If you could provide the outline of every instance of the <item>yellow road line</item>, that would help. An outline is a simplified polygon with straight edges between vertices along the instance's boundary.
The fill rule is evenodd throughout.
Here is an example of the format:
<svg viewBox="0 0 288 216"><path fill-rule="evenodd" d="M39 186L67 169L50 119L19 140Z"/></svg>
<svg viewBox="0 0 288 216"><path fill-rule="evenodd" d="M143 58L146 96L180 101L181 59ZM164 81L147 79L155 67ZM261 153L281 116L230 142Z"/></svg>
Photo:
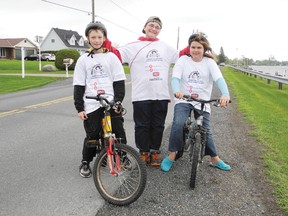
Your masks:
<svg viewBox="0 0 288 216"><path fill-rule="evenodd" d="M27 110L22 110L14 109L16 110L12 110L5 112L0 112L0 117L2 117L15 114L24 112Z"/></svg>
<svg viewBox="0 0 288 216"><path fill-rule="evenodd" d="M64 102L70 100L72 100L73 96L69 96L67 97L61 98L54 100L41 103L24 107L20 109L16 109L5 112L0 112L0 117L4 117L10 115L26 112L29 109L33 109L41 107L49 106L50 105L59 103Z"/></svg>
<svg viewBox="0 0 288 216"><path fill-rule="evenodd" d="M67 96L69 97L66 97L54 100L41 103L37 104L24 107L24 109L29 109L41 107L48 106L54 104L56 104L62 102L67 101L72 99L72 96Z"/></svg>

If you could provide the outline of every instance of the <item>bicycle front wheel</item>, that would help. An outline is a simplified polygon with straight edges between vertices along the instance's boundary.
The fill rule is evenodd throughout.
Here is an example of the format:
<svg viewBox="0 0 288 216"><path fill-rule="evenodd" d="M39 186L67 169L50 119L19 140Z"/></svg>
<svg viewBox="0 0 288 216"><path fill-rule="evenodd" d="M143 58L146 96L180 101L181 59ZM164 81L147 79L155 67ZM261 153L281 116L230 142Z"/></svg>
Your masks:
<svg viewBox="0 0 288 216"><path fill-rule="evenodd" d="M193 189L195 188L196 181L197 171L201 156L201 135L200 133L196 133L195 136L195 142L192 149L192 165L191 169L190 184L190 188Z"/></svg>
<svg viewBox="0 0 288 216"><path fill-rule="evenodd" d="M147 174L146 167L144 163L140 158L139 153L133 148L125 144L115 144L112 157L108 156L106 150L103 150L98 156L95 161L93 169L93 177L95 185L98 191L103 198L110 203L116 205L122 206L131 204L139 198L143 192L145 188L146 184Z"/></svg>

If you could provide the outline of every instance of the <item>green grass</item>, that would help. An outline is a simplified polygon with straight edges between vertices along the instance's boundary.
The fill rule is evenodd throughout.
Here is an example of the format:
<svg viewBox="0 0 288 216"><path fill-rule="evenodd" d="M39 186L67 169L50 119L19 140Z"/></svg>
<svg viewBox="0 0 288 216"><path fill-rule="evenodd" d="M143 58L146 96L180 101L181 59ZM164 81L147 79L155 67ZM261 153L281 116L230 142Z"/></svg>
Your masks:
<svg viewBox="0 0 288 216"><path fill-rule="evenodd" d="M21 74L22 72L22 61L20 60L0 60L0 74L8 73L11 74ZM26 74L41 74L45 73L54 74L66 74L66 71L64 70L58 70L57 68L55 72L49 72L39 71L39 62L37 61L24 61L25 73ZM54 62L41 61L41 65L42 67L47 64L54 65L56 64ZM73 74L73 70L69 70L69 74Z"/></svg>
<svg viewBox="0 0 288 216"><path fill-rule="evenodd" d="M278 90L278 85L275 81L267 85L267 80L248 76L227 67L223 67L222 71L232 93L237 101L238 109L243 113L245 118L253 127L251 135L255 136L260 144L261 151L262 149L265 166L265 172L268 176L269 181L275 187L274 191L277 197L277 201L285 212L288 214L288 138L288 111L288 86L283 84L283 90Z"/></svg>
<svg viewBox="0 0 288 216"><path fill-rule="evenodd" d="M20 76L0 76L0 84L1 82L0 89L0 94L4 94L7 93L20 91L33 88L42 86L52 82L54 82L58 80L64 79L66 78L48 77L36 77L28 76L24 78L23 78Z"/></svg>
<svg viewBox="0 0 288 216"><path fill-rule="evenodd" d="M60 80L66 78L52 77L37 77L25 76L25 78L22 78L22 60L0 60L0 93L1 94L20 91L42 86L55 81ZM61 74L65 75L67 71L63 71L47 72L39 71L39 62L35 61L25 61L25 74L42 74L46 73L53 74ZM51 64L54 65L54 62L48 62L44 61L40 63L43 66L47 64ZM69 75L73 73L73 71L69 71ZM12 74L10 75L2 75L1 74ZM19 76L15 76L16 73Z"/></svg>

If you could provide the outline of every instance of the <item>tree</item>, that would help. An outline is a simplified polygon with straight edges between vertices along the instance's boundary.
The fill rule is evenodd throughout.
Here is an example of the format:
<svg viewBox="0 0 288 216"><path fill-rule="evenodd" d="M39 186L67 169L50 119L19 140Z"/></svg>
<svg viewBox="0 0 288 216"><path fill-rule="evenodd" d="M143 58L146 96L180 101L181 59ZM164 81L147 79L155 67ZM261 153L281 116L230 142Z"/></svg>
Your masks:
<svg viewBox="0 0 288 216"><path fill-rule="evenodd" d="M225 63L227 58L226 57L224 53L224 50L222 46L220 49L220 54L218 56L218 63L220 64L221 63Z"/></svg>

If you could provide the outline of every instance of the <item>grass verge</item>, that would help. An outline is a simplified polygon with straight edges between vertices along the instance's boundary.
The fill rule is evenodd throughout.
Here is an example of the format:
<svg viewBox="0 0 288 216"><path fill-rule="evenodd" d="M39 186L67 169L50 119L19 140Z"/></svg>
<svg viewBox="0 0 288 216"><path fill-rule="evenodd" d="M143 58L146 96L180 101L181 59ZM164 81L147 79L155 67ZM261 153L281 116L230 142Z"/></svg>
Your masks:
<svg viewBox="0 0 288 216"><path fill-rule="evenodd" d="M7 93L20 91L42 86L47 84L58 80L64 79L66 78L48 77L35 77L27 76L24 78L23 78L20 76L0 76L0 84L1 82L0 89L0 94L4 94Z"/></svg>
<svg viewBox="0 0 288 216"><path fill-rule="evenodd" d="M286 214L288 214L288 148L287 144L288 124L288 117L287 113L288 103L288 86L284 85L282 90L277 89L277 83L272 82L267 85L267 80L248 76L227 67L222 68L222 72L229 86L230 91L232 92L236 99L239 110L243 113L245 118L253 127L251 135L255 136L262 147L263 156L266 169L265 172L268 176L269 181L274 185L274 191L277 197L277 201Z"/></svg>

